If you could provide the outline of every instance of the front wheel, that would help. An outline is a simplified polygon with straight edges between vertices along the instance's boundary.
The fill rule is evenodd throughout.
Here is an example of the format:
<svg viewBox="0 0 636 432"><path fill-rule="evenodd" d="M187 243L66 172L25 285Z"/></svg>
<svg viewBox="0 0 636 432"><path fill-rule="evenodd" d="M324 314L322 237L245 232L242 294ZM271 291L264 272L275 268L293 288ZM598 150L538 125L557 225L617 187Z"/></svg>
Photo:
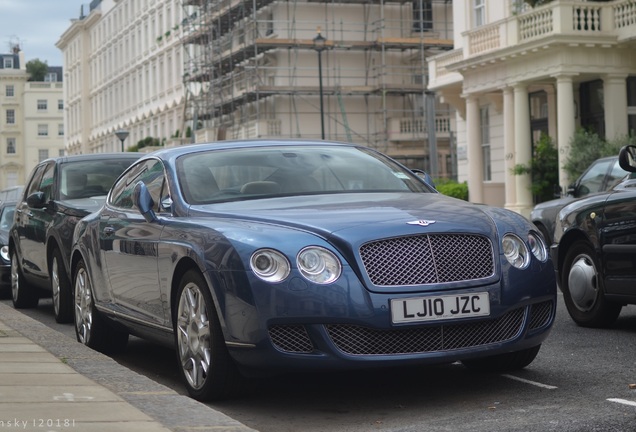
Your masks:
<svg viewBox="0 0 636 432"><path fill-rule="evenodd" d="M59 249L55 249L52 256L50 268L50 278L55 318L57 323L68 323L73 321L73 302L71 288L71 283Z"/></svg>
<svg viewBox="0 0 636 432"><path fill-rule="evenodd" d="M225 399L236 394L239 390L241 377L227 350L218 317L207 284L199 272L191 270L184 274L177 292L177 307L174 313L174 321L175 341L180 373L190 396L200 401Z"/></svg>
<svg viewBox="0 0 636 432"><path fill-rule="evenodd" d="M110 326L96 309L89 275L84 262L79 260L76 268L74 280L74 304L75 326L76 337L78 341L89 347L98 351L107 353L118 352L124 349L127 343L129 335Z"/></svg>
<svg viewBox="0 0 636 432"><path fill-rule="evenodd" d="M620 314L622 308L621 304L608 301L605 297L602 277L599 273L599 267L594 250L587 242L580 241L573 244L567 252L564 260L561 285L567 310L572 319L580 326L602 328L611 326Z"/></svg>
<svg viewBox="0 0 636 432"><path fill-rule="evenodd" d="M39 294L33 287L26 282L23 274L20 268L15 251L11 252L11 286L12 300L13 304L16 309L33 308L37 306L39 302Z"/></svg>
<svg viewBox="0 0 636 432"><path fill-rule="evenodd" d="M471 369L490 372L502 372L516 370L524 368L534 361L540 349L541 345L537 345L537 346L524 350L496 355L482 358L461 361L465 366Z"/></svg>

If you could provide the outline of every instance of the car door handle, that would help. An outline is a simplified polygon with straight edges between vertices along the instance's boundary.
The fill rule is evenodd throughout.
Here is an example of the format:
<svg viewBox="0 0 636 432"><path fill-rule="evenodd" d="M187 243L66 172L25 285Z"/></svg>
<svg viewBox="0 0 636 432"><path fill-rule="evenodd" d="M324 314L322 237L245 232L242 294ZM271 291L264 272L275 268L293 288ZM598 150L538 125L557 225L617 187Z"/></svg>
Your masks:
<svg viewBox="0 0 636 432"><path fill-rule="evenodd" d="M103 234L107 236L110 236L114 234L115 232L115 228L113 227L105 227L103 230Z"/></svg>

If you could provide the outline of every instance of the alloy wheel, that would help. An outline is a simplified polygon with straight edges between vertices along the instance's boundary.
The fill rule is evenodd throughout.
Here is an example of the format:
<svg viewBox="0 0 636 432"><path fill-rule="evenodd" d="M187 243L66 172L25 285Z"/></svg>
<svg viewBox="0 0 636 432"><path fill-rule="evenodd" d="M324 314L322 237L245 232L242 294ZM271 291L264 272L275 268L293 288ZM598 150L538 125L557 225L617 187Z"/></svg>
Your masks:
<svg viewBox="0 0 636 432"><path fill-rule="evenodd" d="M78 340L80 342L87 345L91 339L91 333L93 321L92 306L93 300L89 282L86 271L83 267L80 267L75 280L75 322Z"/></svg>

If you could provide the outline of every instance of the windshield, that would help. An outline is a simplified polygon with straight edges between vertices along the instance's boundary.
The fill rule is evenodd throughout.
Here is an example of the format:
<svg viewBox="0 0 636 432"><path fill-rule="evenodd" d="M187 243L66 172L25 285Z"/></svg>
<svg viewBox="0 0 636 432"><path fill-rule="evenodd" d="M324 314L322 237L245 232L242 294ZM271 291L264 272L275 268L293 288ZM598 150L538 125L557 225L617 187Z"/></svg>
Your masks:
<svg viewBox="0 0 636 432"><path fill-rule="evenodd" d="M352 147L300 146L296 147L283 146L277 147L222 150L194 153L178 158L177 169L183 195L189 204L206 204L226 201L278 196L336 193L407 192L432 192L429 188L413 174L390 159L367 149Z"/></svg>
<svg viewBox="0 0 636 432"><path fill-rule="evenodd" d="M8 205L4 207L0 216L0 231L8 231L12 224L13 224L15 205Z"/></svg>

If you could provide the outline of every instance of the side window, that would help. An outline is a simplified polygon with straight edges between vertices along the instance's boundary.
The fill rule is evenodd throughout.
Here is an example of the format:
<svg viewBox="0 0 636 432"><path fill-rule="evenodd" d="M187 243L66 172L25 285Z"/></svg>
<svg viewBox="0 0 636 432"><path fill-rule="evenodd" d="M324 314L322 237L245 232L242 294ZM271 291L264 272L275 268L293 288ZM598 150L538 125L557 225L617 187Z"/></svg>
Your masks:
<svg viewBox="0 0 636 432"><path fill-rule="evenodd" d="M134 207L132 199L134 188L138 181L142 181L146 184L154 202L154 211L160 211L159 205L167 196L166 182L165 182L163 166L161 162L156 160L147 160L136 165L123 177L113 186L109 201L109 204L120 208L133 209Z"/></svg>
<svg viewBox="0 0 636 432"><path fill-rule="evenodd" d="M56 164L54 163L49 163L46 167L40 183L39 190L45 194L45 201L49 201L49 200L53 199L53 194L54 180Z"/></svg>
<svg viewBox="0 0 636 432"><path fill-rule="evenodd" d="M579 182L576 193L576 197L581 197L591 193L602 191L602 186L607 172L608 172L610 165L613 161L611 159L593 164L586 173L584 173Z"/></svg>
<svg viewBox="0 0 636 432"><path fill-rule="evenodd" d="M621 182L629 173L623 170L620 166L617 159L613 164L611 169L608 175L605 190L609 190Z"/></svg>
<svg viewBox="0 0 636 432"><path fill-rule="evenodd" d="M32 194L38 191L40 183L45 167L44 165L40 165L34 169L33 175L32 173L31 178L29 183L25 189L25 198Z"/></svg>

